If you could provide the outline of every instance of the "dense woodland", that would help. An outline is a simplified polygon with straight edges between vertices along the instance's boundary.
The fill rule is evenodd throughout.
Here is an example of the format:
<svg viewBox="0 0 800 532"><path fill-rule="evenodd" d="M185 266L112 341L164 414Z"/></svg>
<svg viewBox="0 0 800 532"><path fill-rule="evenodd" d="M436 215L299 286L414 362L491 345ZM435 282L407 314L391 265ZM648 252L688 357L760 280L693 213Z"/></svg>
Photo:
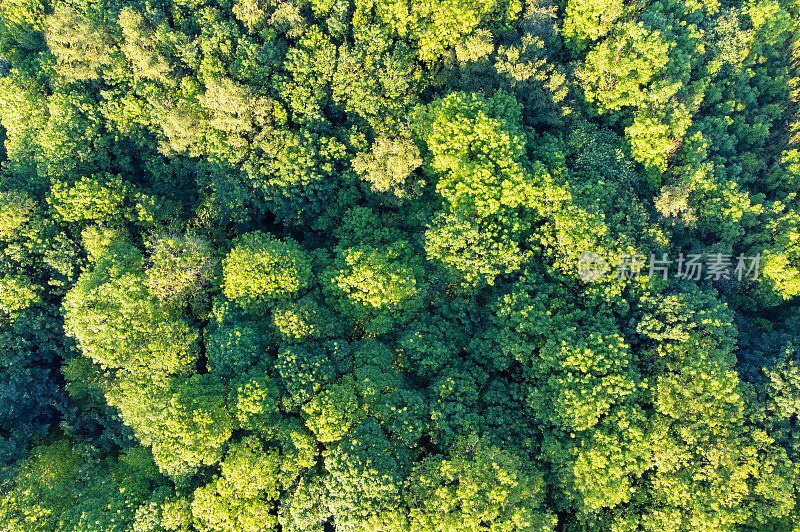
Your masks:
<svg viewBox="0 0 800 532"><path fill-rule="evenodd" d="M0 531L460 532L800 530L800 4L786 0L2 0L0 6L0 119L3 141L0 185ZM608 274L591 283L579 276L579 257L587 249L615 265L621 256L760 256L760 275L738 278Z"/></svg>

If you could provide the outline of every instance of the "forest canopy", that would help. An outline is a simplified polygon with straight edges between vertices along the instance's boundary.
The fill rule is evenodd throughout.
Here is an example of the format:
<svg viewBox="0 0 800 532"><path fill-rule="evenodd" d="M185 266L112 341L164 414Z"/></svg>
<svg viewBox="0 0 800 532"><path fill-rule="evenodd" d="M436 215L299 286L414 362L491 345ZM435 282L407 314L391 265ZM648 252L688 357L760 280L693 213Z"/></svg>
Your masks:
<svg viewBox="0 0 800 532"><path fill-rule="evenodd" d="M800 2L782 0L2 0L0 9L0 531L238 532L799 531L800 517Z"/></svg>

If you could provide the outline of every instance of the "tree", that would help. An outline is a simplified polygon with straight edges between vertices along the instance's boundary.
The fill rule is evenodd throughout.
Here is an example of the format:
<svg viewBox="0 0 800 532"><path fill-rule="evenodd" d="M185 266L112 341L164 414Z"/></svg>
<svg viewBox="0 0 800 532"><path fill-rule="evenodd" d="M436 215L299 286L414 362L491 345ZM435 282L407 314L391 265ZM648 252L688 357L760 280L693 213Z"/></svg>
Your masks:
<svg viewBox="0 0 800 532"><path fill-rule="evenodd" d="M618 110L626 106L638 107L648 103L659 104L675 94L680 87L666 84L661 91L649 90L651 83L659 78L668 63L671 46L658 31L650 31L641 24L632 22L624 25L619 34L611 37L599 44L587 54L585 63L578 76L583 85L587 101L598 103L600 113ZM657 94L658 100L650 99Z"/></svg>
<svg viewBox="0 0 800 532"><path fill-rule="evenodd" d="M499 29L519 15L520 7L519 3L493 0L483 0L467 6L453 1L435 4L424 0L394 0L378 2L376 12L379 18L389 25L395 33L402 37L415 40L419 49L419 59L431 65L442 57L445 51L453 47L465 36L470 34L481 25L494 18Z"/></svg>
<svg viewBox="0 0 800 532"><path fill-rule="evenodd" d="M267 110L265 102L255 96L248 87L239 84L227 78L220 80L211 79L206 82L206 89L204 94L198 96L198 102L211 116L209 125L224 134L224 142L234 147L246 146L248 137L254 136L257 121L264 118L264 114Z"/></svg>
<svg viewBox="0 0 800 532"><path fill-rule="evenodd" d="M797 359L800 234L800 55L794 2L503 0L167 0L136 2L2 0L0 18L0 528L11 530L161 531L305 531L730 530L792 530L800 520L796 482L800 458L800 371Z"/></svg>
<svg viewBox="0 0 800 532"><path fill-rule="evenodd" d="M209 371L226 379L240 375L254 365L270 360L268 353L271 337L264 332L265 325L263 321L254 320L233 303L216 300L212 310L211 320L204 332Z"/></svg>
<svg viewBox="0 0 800 532"><path fill-rule="evenodd" d="M53 442L35 447L31 456L22 463L13 480L13 487L4 493L1 513L5 524L13 529L39 530L68 529L122 531L128 529L133 522L135 510L162 481L148 451L140 447L129 448L118 457L101 458L91 453L81 452L68 440L60 439Z"/></svg>
<svg viewBox="0 0 800 532"><path fill-rule="evenodd" d="M296 302L286 302L277 306L272 312L272 323L284 343L300 343L315 340L349 337L349 329L341 316L334 312L330 306L325 304L320 295L312 292Z"/></svg>
<svg viewBox="0 0 800 532"><path fill-rule="evenodd" d="M426 251L430 258L440 261L446 267L456 271L468 284L494 284L497 277L506 274L512 274L520 270L531 254L522 248L519 234L492 223L487 223L460 212L446 212L439 214L426 234Z"/></svg>
<svg viewBox="0 0 800 532"><path fill-rule="evenodd" d="M232 445L225 458L220 464L221 474L211 482L194 491L191 509L199 530L220 531L243 531L252 532L273 530L278 521L271 511L279 492L279 487L276 482L276 475L281 461L276 449L265 450L263 443L256 437L248 437Z"/></svg>
<svg viewBox="0 0 800 532"><path fill-rule="evenodd" d="M108 175L96 178L83 178L72 184L61 182L55 183L51 190L51 195L48 200L62 222L74 224L84 224L88 222L119 222L124 216L123 205L129 192L124 182L117 176Z"/></svg>
<svg viewBox="0 0 800 532"><path fill-rule="evenodd" d="M102 75L104 69L109 67L113 61L111 57L115 47L113 40L105 27L88 20L66 6L59 5L53 13L47 16L45 24L45 37L48 46L56 57L56 67L59 73L70 81L99 79Z"/></svg>
<svg viewBox="0 0 800 532"><path fill-rule="evenodd" d="M334 101L343 103L345 112L350 113L369 123L376 131L376 142L383 135L395 136L389 130L404 133L402 123L398 124L398 118L415 102L417 95L416 86L418 78L413 49L404 42L392 39L383 25L375 23L365 14L354 13L353 45L346 41L338 49L337 65L331 81L331 95ZM398 138L392 150L404 159L414 159L413 147ZM394 173L403 172L398 169L390 171Z"/></svg>
<svg viewBox="0 0 800 532"><path fill-rule="evenodd" d="M259 302L263 302L290 297L304 289L311 281L310 265L306 254L300 245L292 239L280 240L267 233L254 232L245 234L235 241L234 246L223 262L224 285L223 292L228 299L239 302L249 307L253 307Z"/></svg>
<svg viewBox="0 0 800 532"><path fill-rule="evenodd" d="M764 263L762 269L764 275L762 282L768 284L775 295L784 301L800 294L800 271L794 265L800 249L797 243L800 226L800 216L791 211L770 223L773 235L772 239L774 243L771 248L766 250L763 259Z"/></svg>
<svg viewBox="0 0 800 532"><path fill-rule="evenodd" d="M279 403L279 388L277 382L264 374L260 367L256 367L235 380L229 388L228 401L230 411L240 428L267 437L275 437L281 418L278 411Z"/></svg>
<svg viewBox="0 0 800 532"><path fill-rule="evenodd" d="M11 467L14 462L25 457L33 438L45 435L67 409L65 391L59 384L60 377L58 373L60 360L68 356L71 347L63 334L63 323L53 308L38 305L22 311L11 323L6 322L0 323L0 365L2 369L0 383L3 391L0 396L0 461L4 467Z"/></svg>
<svg viewBox="0 0 800 532"><path fill-rule="evenodd" d="M304 128L298 132L285 128L277 129L274 134L262 135L256 139L250 157L243 166L245 173L245 185L260 194L267 207L282 223L292 226L305 224L320 229L330 228L344 211L335 199L347 176L343 171L349 164L346 145L337 137L345 133L341 130L335 131L328 123L320 122L317 128ZM298 98L304 105L313 100L306 98ZM292 92L292 97L299 92Z"/></svg>
<svg viewBox="0 0 800 532"><path fill-rule="evenodd" d="M437 219L426 235L426 251L433 257L458 270L470 284L483 281L492 284L497 274L517 271L528 256L520 247L523 208L535 205L534 181L525 166L524 147L520 133L520 108L512 96L500 93L485 101L475 95L454 93L418 113L415 123L423 133L428 152L426 167L428 172L438 177L436 189L446 201L447 208Z"/></svg>
<svg viewBox="0 0 800 532"><path fill-rule="evenodd" d="M153 455L161 470L174 479L186 481L201 465L213 465L222 458L226 443L232 435L235 426L227 404L225 388L220 378L210 374L192 376L177 386L168 401L159 432L153 437Z"/></svg>
<svg viewBox="0 0 800 532"><path fill-rule="evenodd" d="M0 239L4 242L12 242L17 239L23 234L27 232L26 230L35 215L36 208L36 204L25 192L4 192L0 194Z"/></svg>
<svg viewBox="0 0 800 532"><path fill-rule="evenodd" d="M381 136L376 139L370 152L358 155L353 161L353 169L366 181L371 184L372 190L378 192L390 192L399 197L406 196L405 185L412 172L421 165L422 160L419 156L419 150L409 137L401 137L393 139Z"/></svg>
<svg viewBox="0 0 800 532"><path fill-rule="evenodd" d="M599 3L586 3L573 0L567 3L564 26L564 36L569 47L578 52L584 51L588 43L594 42L605 36L611 31L613 23L623 14L623 2L616 1Z"/></svg>
<svg viewBox="0 0 800 532"><path fill-rule="evenodd" d="M319 476L313 476L309 474L300 478L294 489L282 497L279 512L279 521L282 528L288 532L312 531L317 532L322 531L330 516L329 510L324 504L325 489L322 480Z"/></svg>
<svg viewBox="0 0 800 532"><path fill-rule="evenodd" d="M85 272L64 299L65 331L76 340L84 355L107 368L139 366L171 374L189 373L198 357L197 332L148 294L143 279L143 258L140 251L123 241L112 247L91 269Z"/></svg>
<svg viewBox="0 0 800 532"><path fill-rule="evenodd" d="M439 375L442 369L467 347L472 337L472 333L485 318L477 308L471 304L471 300L464 298L452 300L439 300L424 319L416 320L399 339L399 345L405 371L417 378L428 380Z"/></svg>
<svg viewBox="0 0 800 532"><path fill-rule="evenodd" d="M410 314L420 309L424 304L426 286L420 282L423 274L420 262L406 242L398 242L391 246L377 248L365 245L342 250L336 264L337 269L330 273L330 285L325 287L331 295L339 301L343 313L350 315L363 330L374 335L388 332L395 323L407 320Z"/></svg>
<svg viewBox="0 0 800 532"><path fill-rule="evenodd" d="M330 444L342 439L346 436L350 429L360 421L360 406L356 397L354 388L346 382L332 384L318 393L307 403L302 408L303 416L308 427L320 442L324 444Z"/></svg>
<svg viewBox="0 0 800 532"><path fill-rule="evenodd" d="M333 381L336 376L336 367L323 349L314 349L310 350L304 346L290 346L279 350L275 366L286 394L282 400L284 408L289 411L297 411L300 406L308 402L325 384Z"/></svg>
<svg viewBox="0 0 800 532"><path fill-rule="evenodd" d="M316 123L325 121L323 110L329 105L331 94L330 86L336 65L336 48L330 38L323 34L317 25L304 33L295 47L287 52L283 67L289 75L279 77L276 81L276 87L286 104L295 123Z"/></svg>
<svg viewBox="0 0 800 532"><path fill-rule="evenodd" d="M385 436L374 419L367 419L355 428L351 437L338 443L326 457L323 463L328 474L324 478L325 492L323 500L337 528L347 531L364 529L403 530L405 518L402 503L403 482L410 469L410 461L404 449L393 446Z"/></svg>
<svg viewBox="0 0 800 532"><path fill-rule="evenodd" d="M161 46L157 39L157 29L154 23L130 6L126 6L119 13L118 23L124 39L121 48L131 66L134 79L150 80L169 86L177 85L170 62L161 52Z"/></svg>
<svg viewBox="0 0 800 532"><path fill-rule="evenodd" d="M40 297L36 288L31 279L24 275L8 275L0 278L0 310L5 320L15 320L20 313L34 304L38 301Z"/></svg>
<svg viewBox="0 0 800 532"><path fill-rule="evenodd" d="M209 243L203 238L197 235L163 234L165 235L152 235L146 243L150 255L146 269L147 283L150 292L159 299L170 303L199 305L215 276L216 261Z"/></svg>
<svg viewBox="0 0 800 532"><path fill-rule="evenodd" d="M520 108L512 96L502 93L484 102L479 96L453 93L420 112L414 122L416 128L423 133L429 155L426 163L428 171L439 177L435 190L443 196L451 208L482 218L513 216L509 211L526 204L531 184L523 166L524 146L520 132Z"/></svg>
<svg viewBox="0 0 800 532"><path fill-rule="evenodd" d="M459 442L448 457L431 456L416 464L413 472L407 481L406 501L410 508L410 521L415 530L434 531L454 530L461 531L484 529L489 530L554 530L556 523L556 517L542 510L543 496L543 483L541 477L512 454L485 443L475 437L470 437Z"/></svg>
<svg viewBox="0 0 800 532"><path fill-rule="evenodd" d="M18 0L9 4L3 11L3 15L0 21L0 34L3 38L0 42L0 53L8 60L13 61L15 65L19 65L20 69L27 74L36 75L36 71L45 62L39 53L47 49L41 32L44 28L46 12L46 5L36 0Z"/></svg>

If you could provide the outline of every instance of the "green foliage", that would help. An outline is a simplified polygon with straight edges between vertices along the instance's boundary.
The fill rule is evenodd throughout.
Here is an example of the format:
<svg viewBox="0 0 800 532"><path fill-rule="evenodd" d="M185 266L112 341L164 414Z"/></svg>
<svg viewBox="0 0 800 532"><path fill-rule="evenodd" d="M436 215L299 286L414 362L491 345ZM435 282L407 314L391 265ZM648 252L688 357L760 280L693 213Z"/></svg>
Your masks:
<svg viewBox="0 0 800 532"><path fill-rule="evenodd" d="M618 110L625 106L639 106L649 103L648 99L657 94L660 100L652 103L660 103L674 94L675 90L668 86L656 91L652 96L650 91L643 90L661 73L669 61L670 45L659 32L650 32L642 24L630 23L620 29L620 34L606 40L587 54L585 64L579 76L582 81L587 101L598 102L599 112L604 112Z"/></svg>
<svg viewBox="0 0 800 532"><path fill-rule="evenodd" d="M367 307L381 308L397 306L405 301L415 298L418 294L415 276L414 265L407 267L400 261L408 258L410 254L406 243L401 242L397 247L384 249L362 246L347 249L342 255L344 267L331 281L347 298L360 305Z"/></svg>
<svg viewBox="0 0 800 532"><path fill-rule="evenodd" d="M337 444L325 458L324 467L328 473L324 480L326 490L323 501L334 521L335 526L344 530L377 529L386 530L402 530L404 519L401 495L404 480L410 468L410 462L404 450L393 447L374 420L368 419L355 428L351 437Z"/></svg>
<svg viewBox="0 0 800 532"><path fill-rule="evenodd" d="M17 238L21 232L32 219L36 206L34 201L24 193L6 193L0 194L0 237L4 241L11 241Z"/></svg>
<svg viewBox="0 0 800 532"><path fill-rule="evenodd" d="M74 504L74 495L69 493L71 482L77 474L79 457L75 455L69 442L64 439L53 444L35 449L30 458L23 464L16 476L14 489L5 494L2 504L4 522L18 529L29 528L43 530L55 528L61 513Z"/></svg>
<svg viewBox="0 0 800 532"><path fill-rule="evenodd" d="M564 25L564 34L565 40L569 47L579 52L584 50L588 42L593 42L607 35L611 29L611 25L622 15L623 7L623 2L618 1L589 3L572 0L567 3Z"/></svg>
<svg viewBox="0 0 800 532"><path fill-rule="evenodd" d="M406 183L413 171L421 165L422 161L419 155L419 150L410 138L402 137L391 139L384 136L376 138L370 152L358 155L353 161L353 168L366 182L370 183L373 191L380 192L391 192L400 198L408 195Z"/></svg>
<svg viewBox="0 0 800 532"><path fill-rule="evenodd" d="M120 179L109 176L109 179L83 178L72 184L56 182L52 188L52 195L48 200L62 222L71 223L109 222L120 219L126 194L125 184Z"/></svg>
<svg viewBox="0 0 800 532"><path fill-rule="evenodd" d="M469 35L482 24L494 18L501 24L507 20L513 20L518 14L521 8L520 3L511 1L483 0L467 5L452 1L434 3L423 0L393 0L377 3L377 14L383 20L401 37L409 37L417 41L420 59L429 64L435 63L449 48L454 46L465 36Z"/></svg>
<svg viewBox="0 0 800 532"><path fill-rule="evenodd" d="M274 432L276 422L279 418L278 413L278 388L275 382L262 374L257 369L236 380L236 384L231 387L228 400L231 412L235 417L239 427L247 430L266 435Z"/></svg>
<svg viewBox="0 0 800 532"><path fill-rule="evenodd" d="M37 302L39 295L35 285L33 285L30 279L23 275L7 276L0 278L0 311L8 318L14 319L24 310Z"/></svg>
<svg viewBox="0 0 800 532"><path fill-rule="evenodd" d="M79 453L69 440L62 439L34 448L29 458L22 463L13 480L13 488L7 491L2 500L2 513L4 524L11 530L35 530L78 529L90 531L121 531L129 529L138 505L142 503L161 479L148 451L140 447L128 449L117 458L110 457L102 459L95 455Z"/></svg>
<svg viewBox="0 0 800 532"><path fill-rule="evenodd" d="M239 375L253 365L257 363L265 357L270 338L264 334L262 323L247 319L235 304L217 301L212 312L212 318L205 330L205 343L209 369L214 373L224 377Z"/></svg>
<svg viewBox="0 0 800 532"><path fill-rule="evenodd" d="M436 531L453 530L474 530L484 528L488 530L554 530L557 518L541 511L543 482L540 476L518 458L471 436L457 445L447 458L431 456L416 465L414 471L407 481L409 488L406 500L410 507L410 520L414 530Z"/></svg>
<svg viewBox="0 0 800 532"><path fill-rule="evenodd" d="M498 276L519 271L530 255L521 248L518 236L502 227L489 223L484 223L463 213L453 213L447 212L439 214L426 234L426 251L431 257L440 261L445 265L458 271L468 283L478 283L483 282L492 285Z"/></svg>
<svg viewBox="0 0 800 532"><path fill-rule="evenodd" d="M352 356L350 347L346 342L332 341L318 346L311 345L307 346L297 345L288 346L279 350L275 364L276 369L287 395L283 399L283 407L289 411L296 411L299 406L309 401L324 385L333 381L337 375L343 373L352 368Z"/></svg>
<svg viewBox="0 0 800 532"><path fill-rule="evenodd" d="M784 300L800 295L800 270L795 266L800 252L800 246L798 242L800 226L800 217L792 213L777 218L772 224L773 247L765 252L763 259L763 280L771 285L771 291Z"/></svg>
<svg viewBox="0 0 800 532"><path fill-rule="evenodd" d="M261 301L268 301L290 297L305 288L310 281L311 273L309 261L304 251L294 240L288 239L283 241L263 232L246 233L236 241L234 247L223 262L224 284L224 293L227 298L251 306Z"/></svg>
<svg viewBox="0 0 800 532"><path fill-rule="evenodd" d="M346 249L341 252L336 264L338 268L330 278L329 292L341 301L343 312L352 316L359 326L369 333L378 334L387 332L399 321L407 320L408 313L418 310L424 303L426 287L422 282L422 270L420 262L406 242L398 242L394 245L378 248L364 245Z"/></svg>
<svg viewBox="0 0 800 532"><path fill-rule="evenodd" d="M800 54L797 4L775 0L626 2L565 0L271 0L41 3L36 0L4 0L0 14L0 508L2 530L348 532L594 530L600 531L795 530L800 519L797 483L800 454L798 342L800 287ZM584 251L609 270L591 279ZM731 257L729 275L710 275L712 263ZM699 276L681 275L698 256L705 265ZM735 267L760 257L745 279ZM672 261L666 275L658 270L658 259ZM640 275L622 269L641 261Z"/></svg>
<svg viewBox="0 0 800 532"><path fill-rule="evenodd" d="M147 285L151 293L161 300L172 303L200 303L204 292L214 279L216 262L212 249L206 240L195 235L155 235L146 243L150 253L149 264L146 269Z"/></svg>
<svg viewBox="0 0 800 532"><path fill-rule="evenodd" d="M319 441L324 444L329 444L342 439L359 420L359 405L353 387L346 383L332 384L317 394L307 403L303 405L302 410L306 424Z"/></svg>
<svg viewBox="0 0 800 532"><path fill-rule="evenodd" d="M393 41L381 25L363 23L354 34L354 42L352 46L346 42L339 47L337 68L333 74L331 90L334 101L343 102L346 112L355 114L367 121L376 129L376 137L372 152L366 156L365 164L372 179L367 179L378 187L386 186L386 179L401 180L408 176L401 174L414 169L418 156L413 145L409 143L407 128L403 125L395 126L397 120L417 98L415 73L419 68L415 61L413 50L403 42ZM385 167L386 163L398 165L392 168ZM358 161L354 159L353 164L355 169Z"/></svg>
<svg viewBox="0 0 800 532"><path fill-rule="evenodd" d="M519 248L523 221L519 211L534 203L534 180L525 167L523 139L520 134L520 108L512 96L500 92L486 102L477 96L454 93L421 112L416 125L424 136L430 155L426 163L429 172L439 177L435 190L446 200L447 210L440 214L426 235L426 251L430 256L459 271L468 283L493 283L497 274L517 272L528 256Z"/></svg>
<svg viewBox="0 0 800 532"><path fill-rule="evenodd" d="M41 66L38 55L46 48L42 38L42 31L45 25L46 4L37 0L16 0L11 2L4 8L2 18L0 18L2 40L0 42L0 50L5 58L10 59L24 71L34 75L36 69Z"/></svg>
<svg viewBox="0 0 800 532"><path fill-rule="evenodd" d="M424 138L431 156L426 165L439 177L436 189L447 201L452 208L482 218L501 215L525 203L529 185L520 161L525 150L519 129L520 110L514 98L502 93L485 102L478 96L455 93L435 103L420 117L417 127L424 130Z"/></svg>
<svg viewBox="0 0 800 532"><path fill-rule="evenodd" d="M281 499L281 506L279 512L279 519L282 529L293 532L307 531L311 530L316 531L323 530L329 516L327 509L324 505L323 500L325 489L320 478L316 477L309 478L310 474L300 478L296 487L288 494Z"/></svg>
<svg viewBox="0 0 800 532"><path fill-rule="evenodd" d="M212 465L221 459L225 444L231 436L234 428L234 421L228 410L224 385L218 377L211 375L194 375L178 386L170 398L164 413L163 427L153 443L153 454L162 471L175 478L188 474L201 465Z"/></svg>
<svg viewBox="0 0 800 532"><path fill-rule="evenodd" d="M168 60L159 50L160 46L156 34L157 29L153 21L146 18L130 6L126 6L119 13L118 22L123 38L121 49L127 59L135 79L156 81L168 85L173 85L177 82L172 76L171 66Z"/></svg>
<svg viewBox="0 0 800 532"><path fill-rule="evenodd" d="M273 323L283 341L288 343L295 342L301 342L345 336L347 330L342 320L334 313L332 309L320 302L312 295L308 295L296 302L281 304L273 311L272 318Z"/></svg>
<svg viewBox="0 0 800 532"><path fill-rule="evenodd" d="M127 240L124 230L97 224L86 226L81 232L81 244L90 262L95 263L99 260L118 242Z"/></svg>
<svg viewBox="0 0 800 532"><path fill-rule="evenodd" d="M279 493L275 478L280 460L276 450L272 449L266 452L261 441L254 437L250 437L232 445L225 459L220 465L221 474L210 483L194 491L191 507L197 530L222 531L245 531L252 532L273 530L277 520L271 511L273 504Z"/></svg>
<svg viewBox="0 0 800 532"><path fill-rule="evenodd" d="M91 22L78 14L67 6L59 5L53 13L46 18L45 36L47 45L56 58L56 68L60 75L70 81L99 79L103 69L111 65L112 61L111 57L113 41L106 28Z"/></svg>
<svg viewBox="0 0 800 532"><path fill-rule="evenodd" d="M188 324L150 296L143 281L143 258L138 250L126 242L120 242L106 252L91 270L86 270L64 299L65 331L75 338L84 355L105 367L114 368L138 366L168 373L184 373L190 371L198 355L197 334Z"/></svg>
<svg viewBox="0 0 800 532"><path fill-rule="evenodd" d="M331 204L342 181L343 162L346 157L346 146L335 136L306 129L298 133L287 129L280 129L273 135L259 137L252 159L245 164L246 185L259 192L268 207L280 220L288 225L312 224L320 228L331 227L338 212ZM304 105L310 100L301 98ZM292 95L298 94L293 90Z"/></svg>

